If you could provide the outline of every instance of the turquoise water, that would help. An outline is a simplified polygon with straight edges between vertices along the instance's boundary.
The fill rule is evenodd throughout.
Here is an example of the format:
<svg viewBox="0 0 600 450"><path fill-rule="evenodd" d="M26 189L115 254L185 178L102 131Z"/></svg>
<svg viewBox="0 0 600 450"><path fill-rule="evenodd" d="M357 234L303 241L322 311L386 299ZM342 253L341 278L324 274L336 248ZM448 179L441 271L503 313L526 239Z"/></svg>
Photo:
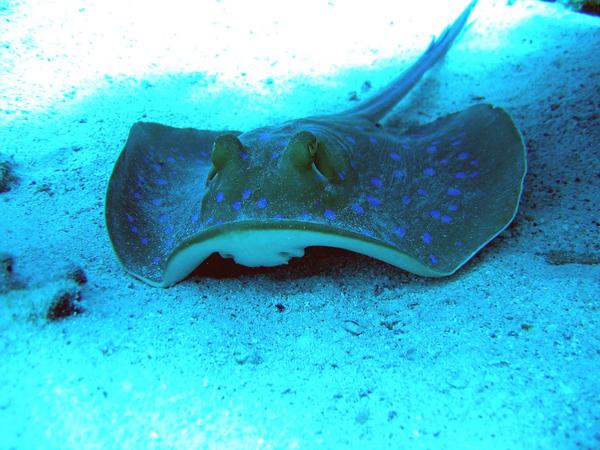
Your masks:
<svg viewBox="0 0 600 450"><path fill-rule="evenodd" d="M525 138L529 166L522 200L514 223L453 276L439 279L420 277L359 254L320 247L307 249L305 256L273 268L247 268L214 255L189 277L170 289L153 288L129 275L116 258L106 230L104 211L107 182L133 122L150 121L180 127L247 130L313 114L329 114L353 107L374 94L413 62L441 29L457 15L465 3L445 2L408 11L409 5L307 2L301 7L205 2L192 11L185 2L120 5L79 1L66 3L0 2L0 152L12 174L0 196L1 275L0 280L0 448L264 448L592 449L599 446L598 269L599 134L598 113L599 21L544 2L480 3L473 13L473 23L437 67L421 80L384 124L410 127L485 101L503 107L511 114Z"/></svg>

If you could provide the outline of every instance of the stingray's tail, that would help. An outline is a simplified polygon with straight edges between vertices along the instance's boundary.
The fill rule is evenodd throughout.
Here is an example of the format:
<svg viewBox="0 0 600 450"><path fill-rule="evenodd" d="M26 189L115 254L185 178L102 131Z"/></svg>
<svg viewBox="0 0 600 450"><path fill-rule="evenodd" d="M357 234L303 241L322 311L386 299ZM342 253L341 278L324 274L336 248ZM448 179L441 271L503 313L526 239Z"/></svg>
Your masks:
<svg viewBox="0 0 600 450"><path fill-rule="evenodd" d="M452 45L454 41L464 27L472 10L475 6L478 0L472 0L453 24L446 28L438 38L434 39L423 55L409 68L380 92L376 95L352 108L335 115L358 115L375 122L384 117L413 87L430 68L445 55Z"/></svg>

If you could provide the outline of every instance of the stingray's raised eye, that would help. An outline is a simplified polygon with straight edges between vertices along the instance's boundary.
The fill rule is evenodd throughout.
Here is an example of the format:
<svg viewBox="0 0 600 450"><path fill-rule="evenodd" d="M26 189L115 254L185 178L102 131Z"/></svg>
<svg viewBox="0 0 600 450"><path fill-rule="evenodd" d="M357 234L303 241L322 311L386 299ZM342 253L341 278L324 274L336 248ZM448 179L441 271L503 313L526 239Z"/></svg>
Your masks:
<svg viewBox="0 0 600 450"><path fill-rule="evenodd" d="M317 146L317 139L313 134L307 131L303 131L294 135L290 140L285 151L286 156L293 165L299 168L309 168L313 161Z"/></svg>
<svg viewBox="0 0 600 450"><path fill-rule="evenodd" d="M211 160L213 165L210 169L206 181L206 186L214 178L218 171L224 167L228 161L229 161L240 156L243 151L243 145L237 137L231 134L227 134L216 137L211 154Z"/></svg>
<svg viewBox="0 0 600 450"><path fill-rule="evenodd" d="M345 160L339 152L335 152L328 147L326 143L319 143L317 149L315 156L314 164L317 171L331 182L334 183L338 183L345 180L345 174L349 171Z"/></svg>
<svg viewBox="0 0 600 450"><path fill-rule="evenodd" d="M216 170L220 169L225 165L227 161L239 156L243 150L243 146L238 138L230 134L218 136L214 143L211 155L211 160Z"/></svg>

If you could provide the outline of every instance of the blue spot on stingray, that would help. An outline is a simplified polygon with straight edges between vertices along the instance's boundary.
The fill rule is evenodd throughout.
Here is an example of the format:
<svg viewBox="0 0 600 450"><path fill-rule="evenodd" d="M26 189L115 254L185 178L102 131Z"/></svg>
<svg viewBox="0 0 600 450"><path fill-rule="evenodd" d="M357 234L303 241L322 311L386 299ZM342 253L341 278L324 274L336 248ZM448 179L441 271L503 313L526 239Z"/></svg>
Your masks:
<svg viewBox="0 0 600 450"><path fill-rule="evenodd" d="M364 214L364 210L361 206L357 204L353 204L352 207L352 209L355 213L360 214Z"/></svg>
<svg viewBox="0 0 600 450"><path fill-rule="evenodd" d="M174 225L172 224L168 224L165 229L165 232L168 234L172 234L174 230Z"/></svg>
<svg viewBox="0 0 600 450"><path fill-rule="evenodd" d="M263 209L266 207L267 203L267 199L263 197L257 201L257 206L259 209Z"/></svg>
<svg viewBox="0 0 600 450"><path fill-rule="evenodd" d="M127 220L130 223L134 222L134 220L133 216L129 215L131 214L126 214Z"/></svg>
<svg viewBox="0 0 600 450"><path fill-rule="evenodd" d="M404 205L408 205L410 202L410 198L406 195L402 197L402 201Z"/></svg>
<svg viewBox="0 0 600 450"><path fill-rule="evenodd" d="M394 152L390 153L390 156L393 160L398 161L401 159L400 155Z"/></svg>
<svg viewBox="0 0 600 450"><path fill-rule="evenodd" d="M270 139L271 137L271 133L267 132L262 132L259 137L260 140L262 141L266 141Z"/></svg>
<svg viewBox="0 0 600 450"><path fill-rule="evenodd" d="M271 158L274 159L275 159L279 157L281 153L281 151L274 151L273 153L272 151Z"/></svg>
<svg viewBox="0 0 600 450"><path fill-rule="evenodd" d="M345 138L348 142L352 144L356 144L356 140L352 136L348 135L346 136L345 137Z"/></svg>
<svg viewBox="0 0 600 450"><path fill-rule="evenodd" d="M155 257L152 259L152 263L156 264L160 262L161 258L159 257Z"/></svg>
<svg viewBox="0 0 600 450"><path fill-rule="evenodd" d="M457 156L459 160L465 160L469 157L469 153L467 152L463 152L459 153L458 156Z"/></svg>
<svg viewBox="0 0 600 450"><path fill-rule="evenodd" d="M146 245L150 242L149 241L147 238L141 238L140 241L141 244L145 246Z"/></svg>
<svg viewBox="0 0 600 450"><path fill-rule="evenodd" d="M438 257L436 255L430 254L429 256L430 262L434 265L438 263Z"/></svg>
<svg viewBox="0 0 600 450"><path fill-rule="evenodd" d="M436 153L438 150L437 146L433 145L431 145L427 148L426 152L431 154Z"/></svg>
<svg viewBox="0 0 600 450"><path fill-rule="evenodd" d="M132 233L137 233L138 231L138 230L137 226L132 226L130 229Z"/></svg>
<svg viewBox="0 0 600 450"><path fill-rule="evenodd" d="M450 216L446 215L442 215L441 220L442 223L447 224L452 222L452 218Z"/></svg>
<svg viewBox="0 0 600 450"><path fill-rule="evenodd" d="M248 156L248 154L245 150L241 152L241 156L242 160L247 160Z"/></svg>
<svg viewBox="0 0 600 450"><path fill-rule="evenodd" d="M156 183L159 185L165 185L167 184L167 180L163 178L160 178L156 180Z"/></svg>
<svg viewBox="0 0 600 450"><path fill-rule="evenodd" d="M338 174L339 179L343 181L344 179L345 181L345 173L343 171L339 171Z"/></svg>
<svg viewBox="0 0 600 450"><path fill-rule="evenodd" d="M455 174L455 177L458 179L464 179L466 177L466 173L461 171Z"/></svg>
<svg viewBox="0 0 600 450"><path fill-rule="evenodd" d="M233 203L232 206L234 210L240 210L241 206L241 202L239 201L237 201Z"/></svg>
<svg viewBox="0 0 600 450"><path fill-rule="evenodd" d="M460 139L456 139L458 140L455 140L451 142L451 146L459 146L462 142L462 140Z"/></svg>
<svg viewBox="0 0 600 450"><path fill-rule="evenodd" d="M479 173L476 171L472 171L474 172L471 172L469 176L472 178L479 176Z"/></svg>
<svg viewBox="0 0 600 450"><path fill-rule="evenodd" d="M140 193L136 191L133 195L135 199L141 199L141 197L142 197Z"/></svg>
<svg viewBox="0 0 600 450"><path fill-rule="evenodd" d="M356 169L357 163L355 160L350 160L350 164L353 169Z"/></svg>
<svg viewBox="0 0 600 450"><path fill-rule="evenodd" d="M162 202L162 199L153 199L152 202L153 205L156 206L160 206Z"/></svg>
<svg viewBox="0 0 600 450"><path fill-rule="evenodd" d="M199 217L199 213L197 211L192 217L192 223L196 223L198 221Z"/></svg>
<svg viewBox="0 0 600 450"><path fill-rule="evenodd" d="M370 143L374 145L378 144L378 140L374 137L369 137L369 139Z"/></svg>
<svg viewBox="0 0 600 450"><path fill-rule="evenodd" d="M399 179L401 179L405 177L405 173L401 170L397 169L398 170L394 170L393 173L394 178Z"/></svg>
<svg viewBox="0 0 600 450"><path fill-rule="evenodd" d="M420 187L417 191L419 195L424 196L428 195L427 194L427 191L425 189L421 188Z"/></svg>
<svg viewBox="0 0 600 450"><path fill-rule="evenodd" d="M215 225L219 225L223 224L223 221L221 220L217 220L215 223Z"/></svg>
<svg viewBox="0 0 600 450"><path fill-rule="evenodd" d="M455 241L455 244L454 245L458 247L461 247L465 244L461 241Z"/></svg>
<svg viewBox="0 0 600 450"><path fill-rule="evenodd" d="M205 158L207 158L209 156L209 152L205 150L201 150L203 151L200 151L200 155L204 157Z"/></svg>
<svg viewBox="0 0 600 450"><path fill-rule="evenodd" d="M425 168L423 172L426 176L431 176L435 175L436 172L435 169L431 168Z"/></svg>
<svg viewBox="0 0 600 450"><path fill-rule="evenodd" d="M440 164L444 165L448 164L449 160L448 162L448 159L442 159L441 161L440 159Z"/></svg>
<svg viewBox="0 0 600 450"><path fill-rule="evenodd" d="M460 195L461 192L460 189L453 187L449 187L447 191L449 195L453 196L457 196Z"/></svg>
<svg viewBox="0 0 600 450"><path fill-rule="evenodd" d="M336 214L331 210L327 209L324 211L324 215L326 219L331 220L335 220L336 218Z"/></svg>
<svg viewBox="0 0 600 450"><path fill-rule="evenodd" d="M166 223L168 220L168 216L163 214L164 215L160 215L158 219L159 221L159 223Z"/></svg>
<svg viewBox="0 0 600 450"><path fill-rule="evenodd" d="M185 159L183 155L178 155L177 159L181 161L184 161Z"/></svg>
<svg viewBox="0 0 600 450"><path fill-rule="evenodd" d="M370 230L366 228L363 228L360 230L361 234L366 235L364 236L374 237L374 233Z"/></svg>
<svg viewBox="0 0 600 450"><path fill-rule="evenodd" d="M430 244L432 241L432 237L430 233L426 232L424 232L421 236L422 241L427 244Z"/></svg>
<svg viewBox="0 0 600 450"><path fill-rule="evenodd" d="M474 159L475 160L471 160L470 163L473 166L477 166L478 164L478 160Z"/></svg>
<svg viewBox="0 0 600 450"><path fill-rule="evenodd" d="M221 203L223 199L224 195L222 191L218 191L216 195L216 201L217 203Z"/></svg>
<svg viewBox="0 0 600 450"><path fill-rule="evenodd" d="M279 214L277 214L273 217L276 219L282 219L284 218L283 215L278 213Z"/></svg>
<svg viewBox="0 0 600 450"><path fill-rule="evenodd" d="M371 180L371 184L376 187L378 188L382 188L383 186L383 182L377 177L372 177Z"/></svg>
<svg viewBox="0 0 600 450"><path fill-rule="evenodd" d="M376 207L381 205L381 201L377 198L373 196L369 195L368 194L367 199L368 203L372 206L374 206Z"/></svg>
<svg viewBox="0 0 600 450"><path fill-rule="evenodd" d="M441 216L441 212L437 210L434 210L430 211L430 216L436 219L439 219Z"/></svg>
<svg viewBox="0 0 600 450"><path fill-rule="evenodd" d="M213 222L214 218L213 220L213 217L208 217L205 223L207 225L208 225Z"/></svg>
<svg viewBox="0 0 600 450"><path fill-rule="evenodd" d="M410 148L410 146L408 144L404 143L401 145L404 150L409 150Z"/></svg>
<svg viewBox="0 0 600 450"><path fill-rule="evenodd" d="M175 163L176 162L175 158L171 157L173 156L168 156L167 159L167 161L171 163Z"/></svg>
<svg viewBox="0 0 600 450"><path fill-rule="evenodd" d="M248 189L244 189L243 193L242 194L242 198L243 200L247 200L249 197L251 193L252 192Z"/></svg>
<svg viewBox="0 0 600 450"><path fill-rule="evenodd" d="M456 211L458 210L458 206L454 204L449 204L447 208L450 211Z"/></svg>
<svg viewBox="0 0 600 450"><path fill-rule="evenodd" d="M203 165L205 162L203 160L197 159L196 158L195 163L198 165Z"/></svg>
<svg viewBox="0 0 600 450"><path fill-rule="evenodd" d="M161 165L157 163L153 163L151 166L154 170L159 171L161 170Z"/></svg>
<svg viewBox="0 0 600 450"><path fill-rule="evenodd" d="M400 237L402 238L403 237L406 235L406 230L404 227L400 226L396 226L394 229L394 233Z"/></svg>

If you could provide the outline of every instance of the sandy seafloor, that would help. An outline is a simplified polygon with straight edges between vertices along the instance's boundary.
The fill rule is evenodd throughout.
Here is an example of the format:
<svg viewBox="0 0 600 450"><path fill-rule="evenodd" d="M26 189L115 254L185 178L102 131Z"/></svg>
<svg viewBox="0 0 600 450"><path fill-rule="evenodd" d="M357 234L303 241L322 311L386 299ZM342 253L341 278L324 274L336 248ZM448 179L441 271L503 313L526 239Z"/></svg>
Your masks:
<svg viewBox="0 0 600 450"><path fill-rule="evenodd" d="M120 2L0 0L0 154L13 158L19 182L0 196L0 251L14 257L15 289L0 296L0 449L145 448L278 449L282 448L562 449L600 449L599 217L600 184L600 19L568 11L553 3L483 1L472 14L475 21L443 61L398 108L392 119L418 124L482 101L502 106L513 115L527 142L529 167L523 200L515 223L456 274L444 279L419 278L375 260L348 252L314 249L286 266L252 270L215 260L170 290L150 287L130 277L118 264L108 239L103 218L104 194L112 168L133 122L144 120L209 129L247 129L307 115L333 112L350 106L351 91L363 98L383 86L425 48L430 40L461 8L438 14L434 5L411 12L409 3L367 2L243 3L203 1L201 9L189 13L185 2ZM68 265L80 265L89 280L81 289L81 313L61 320L46 322L43 307L64 282ZM367 79L373 91L360 90ZM406 33L408 23L421 31Z"/></svg>

